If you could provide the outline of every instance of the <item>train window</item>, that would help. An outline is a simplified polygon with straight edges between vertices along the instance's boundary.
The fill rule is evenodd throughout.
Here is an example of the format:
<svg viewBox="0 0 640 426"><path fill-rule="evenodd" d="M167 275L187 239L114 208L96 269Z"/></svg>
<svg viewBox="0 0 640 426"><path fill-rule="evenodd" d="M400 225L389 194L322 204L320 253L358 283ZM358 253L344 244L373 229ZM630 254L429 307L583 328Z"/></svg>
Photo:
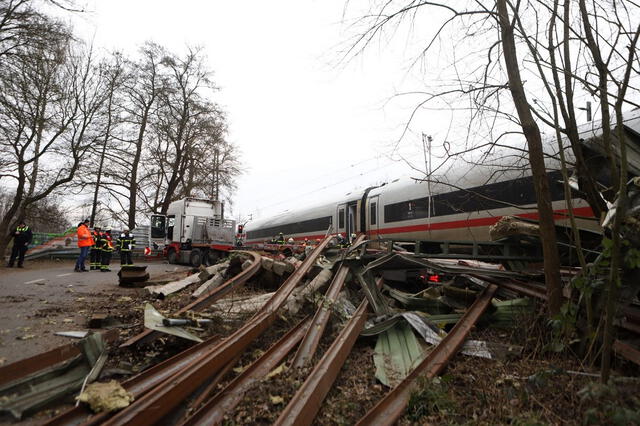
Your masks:
<svg viewBox="0 0 640 426"><path fill-rule="evenodd" d="M343 228L345 227L345 213L344 209L340 209L339 212L338 217L339 215L339 221L338 228L342 229Z"/></svg>
<svg viewBox="0 0 640 426"><path fill-rule="evenodd" d="M377 203L371 203L370 208L370 224L372 225L376 225L377 213Z"/></svg>

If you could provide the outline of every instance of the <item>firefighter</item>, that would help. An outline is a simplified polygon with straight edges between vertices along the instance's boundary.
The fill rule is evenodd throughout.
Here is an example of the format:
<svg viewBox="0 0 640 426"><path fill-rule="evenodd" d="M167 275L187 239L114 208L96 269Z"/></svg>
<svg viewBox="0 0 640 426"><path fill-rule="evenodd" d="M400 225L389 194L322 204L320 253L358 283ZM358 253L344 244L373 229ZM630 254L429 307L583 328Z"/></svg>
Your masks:
<svg viewBox="0 0 640 426"><path fill-rule="evenodd" d="M111 234L111 230L106 230L102 236L101 257L101 263L100 268L101 272L109 272L110 270L109 266L114 248L114 243Z"/></svg>
<svg viewBox="0 0 640 426"><path fill-rule="evenodd" d="M117 246L120 252L120 258L121 266L126 266L133 265L132 258L132 251L135 245L135 240L128 229L125 229L121 234L117 242Z"/></svg>
<svg viewBox="0 0 640 426"><path fill-rule="evenodd" d="M11 235L13 239L13 246L8 265L8 267L13 267L16 257L18 260L17 268L23 268L24 258L29 245L32 240L32 232L24 221L20 221L18 225Z"/></svg>
<svg viewBox="0 0 640 426"><path fill-rule="evenodd" d="M277 244L285 244L286 241L282 232L280 232L276 238L274 242Z"/></svg>
<svg viewBox="0 0 640 426"><path fill-rule="evenodd" d="M96 225L92 232L92 236L95 243L91 246L90 253L90 270L99 270L101 263L101 252L102 240L101 236L102 234L101 227Z"/></svg>

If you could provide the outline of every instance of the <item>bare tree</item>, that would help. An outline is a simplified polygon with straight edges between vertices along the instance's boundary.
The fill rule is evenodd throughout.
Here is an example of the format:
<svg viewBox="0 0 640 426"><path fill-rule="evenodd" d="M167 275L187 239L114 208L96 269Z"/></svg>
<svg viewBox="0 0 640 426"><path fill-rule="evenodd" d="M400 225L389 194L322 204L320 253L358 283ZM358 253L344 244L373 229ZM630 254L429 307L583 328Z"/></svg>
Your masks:
<svg viewBox="0 0 640 426"><path fill-rule="evenodd" d="M224 131L224 115L215 104L207 99L212 91L211 72L206 69L200 51L190 50L183 58L172 55L165 56L162 61L163 73L163 89L159 94L157 109L153 121L153 143L148 153L144 183L147 195L146 204L150 210L166 212L172 201L204 191L200 190L205 185L203 176L212 173L202 168L209 158L215 158L215 147L222 148Z"/></svg>
<svg viewBox="0 0 640 426"><path fill-rule="evenodd" d="M128 207L127 212L128 228L133 229L136 225L136 214L138 206L138 201L141 161L144 151L148 128L156 106L157 99L163 88L162 82L160 78L160 62L166 53L163 48L148 41L140 50L140 58L129 63L131 77L125 86L125 92L126 100L125 107L128 123L135 136L129 144L124 147L129 156L125 166L126 170L122 175L124 179L125 191L128 191Z"/></svg>
<svg viewBox="0 0 640 426"><path fill-rule="evenodd" d="M45 198L72 181L89 146L95 139L98 133L94 126L96 117L105 99L101 78L93 65L91 52L74 45L68 32L54 41L50 40L46 47L29 45L20 48L20 54L12 55L6 60L0 76L0 150L6 161L0 173L3 183L14 188L14 196L9 208L0 220L0 255L4 254L8 240L9 228L22 217L29 206Z"/></svg>
<svg viewBox="0 0 640 426"><path fill-rule="evenodd" d="M637 19L640 6L634 2L545 2L541 0L511 1L490 1L421 2L407 1L372 2L372 11L355 23L366 26L351 44L346 56L358 54L388 27L396 31L404 21L410 22L411 28L418 28L422 23L433 30L416 55L415 63L432 64L442 55L450 60L446 72L440 67L433 74L441 78L433 83L435 89L411 93L423 95L414 111L438 102L449 106L464 118L469 137L458 151L467 154L482 148L483 154L474 156L473 164L480 164L491 158L486 154L512 142L502 142L517 126L528 141L530 166L534 176L541 220L544 247L550 312L557 312L560 303L557 276L557 263L550 261L552 230L551 211L544 187L544 153L540 152L540 125L554 135L558 145L557 152L564 177L564 188L570 219L575 229L577 222L571 200L576 196L569 187L569 175L566 168L572 171L579 185L580 197L586 199L597 219L606 211L605 199L612 201L615 194L619 194L619 204L624 204L627 161L625 157L626 141L622 124L624 107L638 107L637 99L640 92L638 84ZM603 136L588 145L583 144L579 130L579 98L586 95L599 102ZM608 299L615 301L615 284L618 280L620 228L613 230L614 259L609 284ZM609 351L606 343L611 334L605 336L605 355L603 359L603 378L607 376L605 365ZM612 314L607 312L607 334L611 330ZM546 155L546 167L558 163ZM451 81L442 80L442 75L451 75ZM613 126L612 113L616 116L617 128ZM508 87L510 94L508 100L504 95ZM508 156L498 155L504 163ZM425 64L425 71L434 68ZM607 177L611 186L606 188ZM441 19L434 24L434 17Z"/></svg>
<svg viewBox="0 0 640 426"><path fill-rule="evenodd" d="M105 162L108 164L107 157L108 148L113 147L113 137L114 131L120 123L120 110L117 98L125 78L125 71L123 61L121 55L117 52L111 56L111 60L103 61L100 65L100 71L105 81L106 99L104 110L104 134L100 143L92 147L91 152L96 161L86 162L90 166L97 166L96 171L89 169L89 176L95 176L95 187L93 197L90 219L91 226L94 226L98 205L98 199L104 174Z"/></svg>

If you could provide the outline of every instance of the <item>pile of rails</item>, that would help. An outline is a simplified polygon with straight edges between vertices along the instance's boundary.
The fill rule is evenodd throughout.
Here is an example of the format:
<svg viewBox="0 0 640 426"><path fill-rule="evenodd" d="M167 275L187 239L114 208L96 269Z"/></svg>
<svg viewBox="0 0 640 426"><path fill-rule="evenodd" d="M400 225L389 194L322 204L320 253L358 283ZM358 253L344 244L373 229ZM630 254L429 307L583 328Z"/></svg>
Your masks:
<svg viewBox="0 0 640 426"><path fill-rule="evenodd" d="M112 411L93 412L87 403L80 404L50 420L48 424L153 424L161 421L182 424L215 424L234 418L234 412L251 389L262 385L265 378L276 375L296 377L296 371L305 371L301 380L290 380L296 385L288 401L277 395L270 396L276 424L311 424L315 418L358 338L375 339L374 362L376 379L390 390L360 419L360 424L391 424L400 418L420 377L435 377L456 353L493 359L518 355L518 348L494 342L467 340L470 331L482 323L509 327L532 312L534 303L522 295L544 298L544 287L539 281L541 275L510 272L497 265L457 260L430 260L395 250L392 242L367 242L361 237L347 250L332 248L329 236L301 261L293 259L272 260L254 252L240 252L228 262L210 267L182 280L148 289L161 298L197 283L193 302L170 314L175 319L193 319L194 312L215 312L222 318L247 319L224 338L217 335L206 337L195 345L119 384L113 394L126 395L121 405L115 404ZM262 348L244 366L240 363L258 340L283 316L301 319L268 347ZM136 350L175 328L170 322L152 325L145 317L146 330L123 343L119 350ZM249 280L260 275L263 283L276 284L275 275L287 278L275 291L251 297L237 297L232 294ZM91 356L88 377L95 378L95 361L105 350ZM5 390L16 383L16 376L1 382ZM60 360L61 355L39 362L40 366ZM303 315L311 307L315 312L311 315Z"/></svg>

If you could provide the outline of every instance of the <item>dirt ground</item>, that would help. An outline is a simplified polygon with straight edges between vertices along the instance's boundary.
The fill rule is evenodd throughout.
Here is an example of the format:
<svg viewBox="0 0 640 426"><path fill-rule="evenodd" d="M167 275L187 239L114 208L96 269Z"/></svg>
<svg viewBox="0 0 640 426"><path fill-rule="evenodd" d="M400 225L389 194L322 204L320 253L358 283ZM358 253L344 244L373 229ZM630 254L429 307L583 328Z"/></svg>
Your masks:
<svg viewBox="0 0 640 426"><path fill-rule="evenodd" d="M8 364L74 341L73 338L58 336L53 333L63 331L80 331L87 330L87 322L93 313L113 314L127 321L126 312L134 313L139 307L132 300L148 297L145 290L119 287L117 273L120 265L113 265L111 272L94 271L86 273L73 273L73 260L63 261L41 261L27 262L24 269L0 267L0 360L0 364ZM145 263L152 278L182 271L188 271L188 267L172 265L161 262Z"/></svg>

